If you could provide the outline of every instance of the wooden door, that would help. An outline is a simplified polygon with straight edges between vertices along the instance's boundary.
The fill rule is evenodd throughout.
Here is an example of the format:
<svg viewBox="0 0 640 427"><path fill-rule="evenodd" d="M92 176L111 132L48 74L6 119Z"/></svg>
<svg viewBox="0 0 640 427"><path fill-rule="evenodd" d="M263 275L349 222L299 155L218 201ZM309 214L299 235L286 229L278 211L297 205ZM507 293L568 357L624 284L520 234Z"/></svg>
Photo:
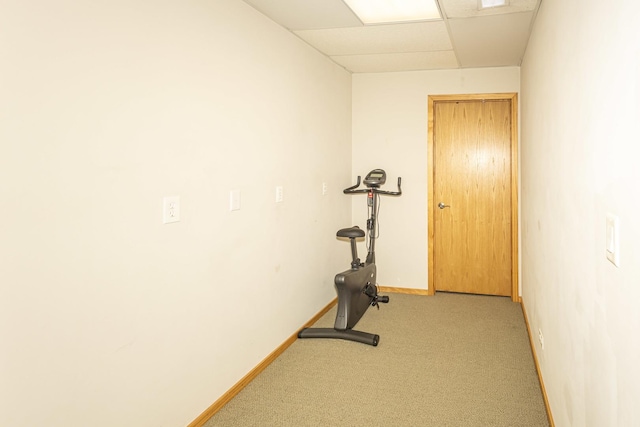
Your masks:
<svg viewBox="0 0 640 427"><path fill-rule="evenodd" d="M433 240L430 244L433 253L431 289L446 291L494 295L512 296L515 301L514 288L516 263L513 258L515 252L513 233L518 231L513 223L514 211L513 203L515 179L512 166L514 155L513 134L512 99L467 99L454 101L437 101L432 104L433 125L432 140L432 195L430 203Z"/></svg>

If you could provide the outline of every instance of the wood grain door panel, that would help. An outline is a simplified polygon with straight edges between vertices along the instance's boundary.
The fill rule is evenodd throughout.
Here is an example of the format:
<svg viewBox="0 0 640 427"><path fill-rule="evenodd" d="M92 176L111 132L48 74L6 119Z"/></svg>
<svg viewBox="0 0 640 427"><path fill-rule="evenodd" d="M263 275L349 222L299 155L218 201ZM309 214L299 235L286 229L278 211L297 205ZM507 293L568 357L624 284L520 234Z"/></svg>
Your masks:
<svg viewBox="0 0 640 427"><path fill-rule="evenodd" d="M433 104L433 174L434 266L434 284L436 290L508 296L512 294L512 204L511 137L512 133L511 102L507 100L467 100L469 101L437 102ZM443 209L438 208L439 202L449 206Z"/></svg>

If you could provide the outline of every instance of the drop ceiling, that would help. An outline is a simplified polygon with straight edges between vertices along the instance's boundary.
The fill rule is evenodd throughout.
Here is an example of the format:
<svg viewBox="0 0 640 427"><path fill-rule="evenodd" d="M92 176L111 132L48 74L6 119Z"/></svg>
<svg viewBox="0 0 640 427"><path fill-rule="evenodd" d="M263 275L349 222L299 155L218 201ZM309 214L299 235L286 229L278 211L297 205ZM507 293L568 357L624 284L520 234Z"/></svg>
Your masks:
<svg viewBox="0 0 640 427"><path fill-rule="evenodd" d="M244 0L244 1L312 46L338 64L353 73L386 72L486 67L520 66L531 30L541 0L509 0L507 6L479 10L478 0L436 0L443 19L416 22L364 25L342 0Z"/></svg>

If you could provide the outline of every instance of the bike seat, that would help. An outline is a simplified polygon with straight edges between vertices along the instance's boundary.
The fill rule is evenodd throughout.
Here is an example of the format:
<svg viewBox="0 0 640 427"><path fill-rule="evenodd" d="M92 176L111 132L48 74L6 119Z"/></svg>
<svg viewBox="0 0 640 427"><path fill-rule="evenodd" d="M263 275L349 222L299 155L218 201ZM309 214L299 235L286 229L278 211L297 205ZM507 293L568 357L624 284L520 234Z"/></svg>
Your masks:
<svg viewBox="0 0 640 427"><path fill-rule="evenodd" d="M337 232L337 236L340 237L354 238L363 237L365 236L365 232L357 226L353 226L353 227L341 229Z"/></svg>

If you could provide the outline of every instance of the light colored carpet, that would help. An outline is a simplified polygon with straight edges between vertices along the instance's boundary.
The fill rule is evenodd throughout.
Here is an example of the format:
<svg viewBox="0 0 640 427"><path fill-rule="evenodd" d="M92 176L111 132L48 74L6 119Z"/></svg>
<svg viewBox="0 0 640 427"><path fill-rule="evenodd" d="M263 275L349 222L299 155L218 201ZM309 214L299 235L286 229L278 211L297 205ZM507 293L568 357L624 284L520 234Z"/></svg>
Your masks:
<svg viewBox="0 0 640 427"><path fill-rule="evenodd" d="M245 426L474 426L536 427L549 425L520 305L502 297L438 293L431 297L388 293L391 301L379 310L372 306L354 329L380 334L378 347L340 340L316 339L299 339L232 400L206 423L204 427ZM335 306L313 326L332 327L335 316Z"/></svg>

